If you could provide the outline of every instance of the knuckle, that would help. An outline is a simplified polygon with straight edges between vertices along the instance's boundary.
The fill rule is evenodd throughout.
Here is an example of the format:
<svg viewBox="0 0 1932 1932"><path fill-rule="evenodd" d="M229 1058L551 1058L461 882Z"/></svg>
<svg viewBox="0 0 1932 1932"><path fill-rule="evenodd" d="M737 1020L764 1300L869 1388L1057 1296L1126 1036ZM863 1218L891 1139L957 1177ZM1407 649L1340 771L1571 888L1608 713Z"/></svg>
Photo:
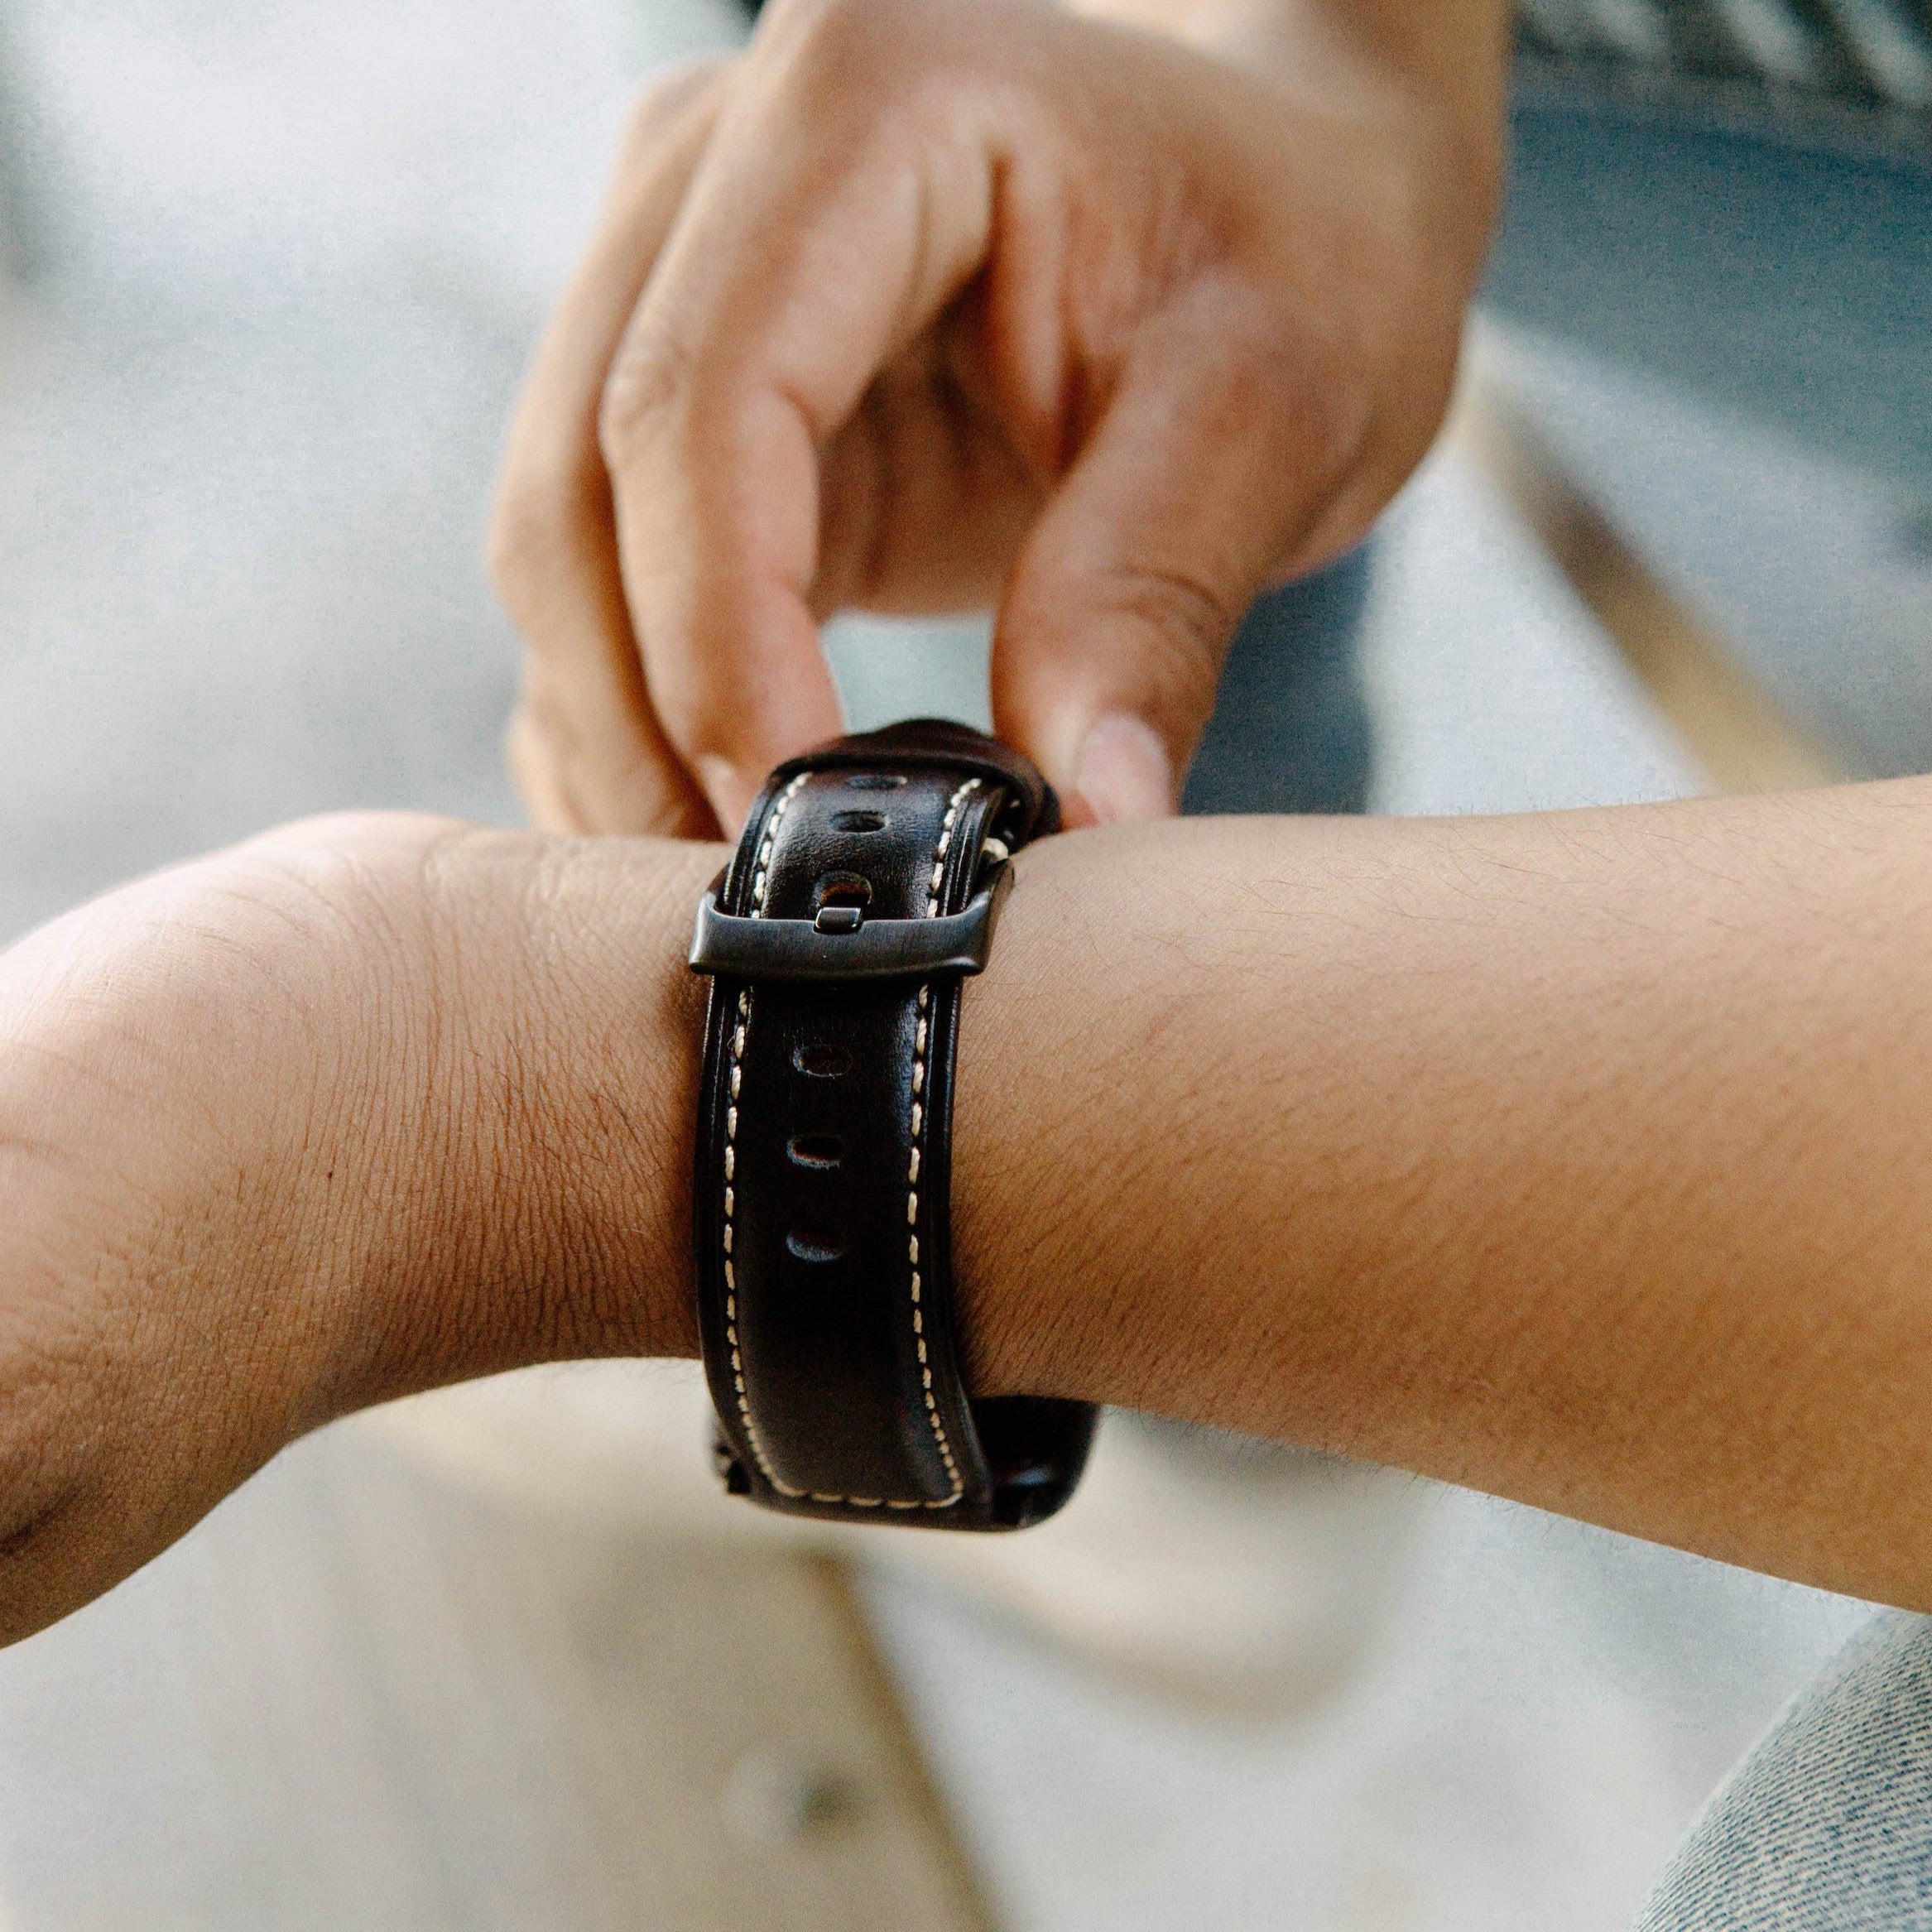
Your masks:
<svg viewBox="0 0 1932 1932"><path fill-rule="evenodd" d="M621 150L628 163L646 156L689 105L715 88L737 63L731 55L694 56L655 75L636 95L626 116Z"/></svg>
<svg viewBox="0 0 1932 1932"><path fill-rule="evenodd" d="M1094 606L1103 636L1110 636L1123 655L1118 669L1141 694L1137 702L1149 718L1185 733L1197 732L1211 707L1229 641L1242 613L1231 598L1194 571L1163 562L1139 562L1119 567L1098 592Z"/></svg>
<svg viewBox="0 0 1932 1932"><path fill-rule="evenodd" d="M1117 616L1132 623L1157 656L1176 672L1197 674L1216 666L1241 615L1232 600L1201 575L1175 565L1145 562L1122 566L1109 586L1108 602Z"/></svg>
<svg viewBox="0 0 1932 1932"><path fill-rule="evenodd" d="M690 404L695 359L688 345L661 327L651 326L642 319L627 336L606 379L599 400L597 424L598 445L608 466L613 471L623 469L664 435Z"/></svg>

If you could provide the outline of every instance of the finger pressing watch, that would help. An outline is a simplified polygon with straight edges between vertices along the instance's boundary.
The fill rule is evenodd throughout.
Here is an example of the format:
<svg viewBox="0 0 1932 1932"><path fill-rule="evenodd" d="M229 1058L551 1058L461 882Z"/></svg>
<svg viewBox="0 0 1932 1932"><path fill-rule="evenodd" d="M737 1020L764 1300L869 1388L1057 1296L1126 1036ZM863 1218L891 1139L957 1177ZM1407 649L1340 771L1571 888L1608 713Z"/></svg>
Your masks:
<svg viewBox="0 0 1932 1932"><path fill-rule="evenodd" d="M843 739L776 769L750 814L733 858L699 905L690 964L711 978L698 1120L693 1238L703 1355L718 1420L718 1462L727 1487L773 1509L818 1517L986 1531L1025 1527L1054 1513L1075 1487L1092 1439L1096 1412L1088 1405L1031 1396L973 1400L964 1388L955 1324L949 1224L953 1088L963 980L985 966L1015 851L1059 827L1055 796L1029 762L983 734L949 722L918 720Z"/></svg>

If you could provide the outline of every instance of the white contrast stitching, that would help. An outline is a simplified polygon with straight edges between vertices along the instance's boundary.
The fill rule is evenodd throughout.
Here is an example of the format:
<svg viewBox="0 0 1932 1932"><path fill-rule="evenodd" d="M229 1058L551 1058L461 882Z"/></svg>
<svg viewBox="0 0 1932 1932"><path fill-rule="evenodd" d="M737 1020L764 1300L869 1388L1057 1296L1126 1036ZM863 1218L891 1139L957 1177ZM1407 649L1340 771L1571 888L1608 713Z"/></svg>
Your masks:
<svg viewBox="0 0 1932 1932"><path fill-rule="evenodd" d="M924 983L919 991L911 1087L911 1131L913 1143L909 1168L907 1204L908 1252L912 1324L921 1379L921 1391L931 1430L951 1483L951 1492L943 1499L921 1499L917 1507L936 1509L952 1507L962 1498L965 1488L936 1401L926 1342L917 1230L918 1189L925 1111L922 1099L930 1031L930 986ZM951 797L943 820L930 882L926 917L938 916L946 858L964 803L983 781L976 776L964 782ZM894 1502L888 1507L907 1509L916 1505Z"/></svg>
<svg viewBox="0 0 1932 1932"><path fill-rule="evenodd" d="M936 1401L925 1336L917 1223L919 1178L925 1112L922 1100L930 1029L930 983L921 985L918 996L910 1122L913 1145L909 1165L907 1214L911 1316L924 1401L930 1427L952 1487L944 1498L899 1500L810 1492L808 1499L822 1503L901 1511L949 1508L962 1500L965 1487ZM727 1333L739 1411L760 1470L777 1491L795 1499L809 1494L780 1481L770 1464L751 1417L737 1332L732 1223L734 1208L733 1172L740 1069L750 1016L749 989L740 992L738 1024L733 1037L726 1141L723 1241ZM929 887L926 917L938 916L946 857L963 805L983 781L976 776L965 781L951 797L943 819ZM780 822L806 777L801 773L776 802L756 863L752 917L762 916L769 866Z"/></svg>
<svg viewBox="0 0 1932 1932"><path fill-rule="evenodd" d="M738 1406L748 1442L761 1471L775 1488L790 1498L802 1498L806 1492L780 1480L771 1467L750 1411L738 1329L733 1252L733 1221L735 1211L735 1143L743 1060L751 1017L751 993L749 987L740 989L731 1045L725 1138L723 1240L726 1332ZM763 917L770 863L779 825L808 776L802 772L793 779L775 801L755 864L750 917Z"/></svg>

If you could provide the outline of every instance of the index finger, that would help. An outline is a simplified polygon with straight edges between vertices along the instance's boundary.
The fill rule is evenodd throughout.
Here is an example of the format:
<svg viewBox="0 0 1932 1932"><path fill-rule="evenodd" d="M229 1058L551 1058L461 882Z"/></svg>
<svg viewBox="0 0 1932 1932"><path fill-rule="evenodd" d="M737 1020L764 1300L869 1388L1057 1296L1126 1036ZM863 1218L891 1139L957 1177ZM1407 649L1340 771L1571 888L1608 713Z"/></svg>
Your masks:
<svg viewBox="0 0 1932 1932"><path fill-rule="evenodd" d="M858 413L873 377L960 289L984 258L992 223L992 161L985 130L968 114L935 115L906 93L907 83L856 2L775 17L694 177L685 211L624 339L603 397L601 441L614 488L623 581L656 718L728 829L739 824L767 769L840 728L838 698L819 646L813 596L820 561L821 449Z"/></svg>
<svg viewBox="0 0 1932 1932"><path fill-rule="evenodd" d="M704 837L714 829L709 808L667 741L651 709L623 593L610 486L597 442L598 415L605 377L710 134L725 84L727 63L708 60L664 77L637 103L596 238L556 310L528 372L508 436L489 538L491 579L527 642L521 699L508 743L513 776L536 823L552 832L657 832Z"/></svg>

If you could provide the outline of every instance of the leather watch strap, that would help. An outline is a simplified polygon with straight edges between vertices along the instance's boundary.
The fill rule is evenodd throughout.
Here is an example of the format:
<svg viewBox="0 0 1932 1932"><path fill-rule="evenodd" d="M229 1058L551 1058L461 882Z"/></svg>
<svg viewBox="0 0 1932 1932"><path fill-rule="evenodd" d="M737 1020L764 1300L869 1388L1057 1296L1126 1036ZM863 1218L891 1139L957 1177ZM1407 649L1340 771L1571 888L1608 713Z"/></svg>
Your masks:
<svg viewBox="0 0 1932 1932"><path fill-rule="evenodd" d="M1040 1399L970 1400L964 1387L954 1330L949 1223L953 1078L963 977L983 964L1012 851L1058 827L1057 800L1031 764L982 734L941 721L917 721L839 742L778 768L752 812L732 864L700 912L692 965L713 975L699 1108L693 1226L701 1332L728 1486L774 1508L815 1516L981 1529L1017 1528L1050 1516L1069 1495L1083 1468L1095 1419L1089 1406Z"/></svg>

